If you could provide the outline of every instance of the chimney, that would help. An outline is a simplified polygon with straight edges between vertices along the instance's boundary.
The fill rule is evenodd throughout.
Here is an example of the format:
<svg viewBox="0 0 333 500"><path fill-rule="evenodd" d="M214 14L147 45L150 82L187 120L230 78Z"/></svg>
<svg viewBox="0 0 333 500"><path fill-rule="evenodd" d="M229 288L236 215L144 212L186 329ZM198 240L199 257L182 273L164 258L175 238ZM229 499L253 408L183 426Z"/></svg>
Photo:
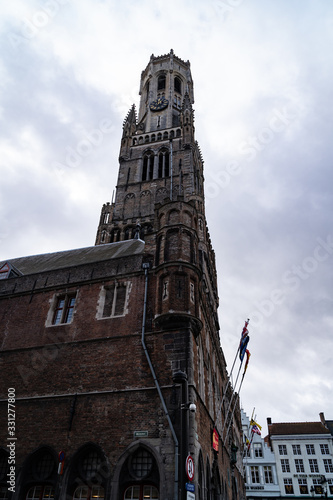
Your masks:
<svg viewBox="0 0 333 500"><path fill-rule="evenodd" d="M267 424L268 426L272 424L272 420L271 417L267 417Z"/></svg>
<svg viewBox="0 0 333 500"><path fill-rule="evenodd" d="M321 422L325 427L326 425L324 414L325 413L321 412L319 414Z"/></svg>

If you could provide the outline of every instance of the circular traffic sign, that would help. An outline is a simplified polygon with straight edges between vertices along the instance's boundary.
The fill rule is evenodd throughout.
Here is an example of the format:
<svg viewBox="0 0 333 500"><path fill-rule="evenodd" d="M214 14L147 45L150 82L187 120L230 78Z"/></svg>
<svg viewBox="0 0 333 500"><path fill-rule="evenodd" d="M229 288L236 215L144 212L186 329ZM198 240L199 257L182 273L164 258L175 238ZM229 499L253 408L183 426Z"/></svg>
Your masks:
<svg viewBox="0 0 333 500"><path fill-rule="evenodd" d="M189 480L192 481L194 477L194 463L193 459L189 454L188 457L186 459L186 473Z"/></svg>

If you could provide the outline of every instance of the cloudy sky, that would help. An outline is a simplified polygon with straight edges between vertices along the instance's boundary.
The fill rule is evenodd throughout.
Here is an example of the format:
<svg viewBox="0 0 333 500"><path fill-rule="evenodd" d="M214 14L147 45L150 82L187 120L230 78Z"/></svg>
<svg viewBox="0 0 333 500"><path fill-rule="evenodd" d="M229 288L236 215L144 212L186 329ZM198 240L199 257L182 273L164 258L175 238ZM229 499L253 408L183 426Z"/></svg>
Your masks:
<svg viewBox="0 0 333 500"><path fill-rule="evenodd" d="M326 0L171 0L166 3L159 0L14 0L1 5L0 30L1 41L0 74L0 260L21 256L93 245L102 204L110 200L117 180L119 146L123 120L132 103L138 104L140 75L152 54L161 55L173 49L180 58L190 60L195 93L196 136L205 160L205 184L208 225L216 255L219 282L221 341L230 368L233 362L244 320L250 318L250 364L241 391L242 405L249 415L255 406L258 423L265 424L267 415L274 421L318 421L320 411L333 420L333 255L332 194L333 1Z"/></svg>

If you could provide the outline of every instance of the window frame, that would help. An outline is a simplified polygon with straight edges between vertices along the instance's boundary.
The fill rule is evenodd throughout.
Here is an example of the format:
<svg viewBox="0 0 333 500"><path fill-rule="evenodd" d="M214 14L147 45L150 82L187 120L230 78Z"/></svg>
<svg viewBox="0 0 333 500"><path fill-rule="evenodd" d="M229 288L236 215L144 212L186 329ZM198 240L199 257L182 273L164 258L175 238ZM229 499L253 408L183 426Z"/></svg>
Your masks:
<svg viewBox="0 0 333 500"><path fill-rule="evenodd" d="M254 484L260 484L260 475L259 466L258 466L252 465L254 466L250 466L251 483Z"/></svg>
<svg viewBox="0 0 333 500"><path fill-rule="evenodd" d="M76 308L78 295L78 290L71 292L59 293L55 294L52 300L48 315L46 322L46 326L62 326L71 324L73 321ZM61 306L61 301L64 303ZM73 299L75 301L72 303Z"/></svg>
<svg viewBox="0 0 333 500"><path fill-rule="evenodd" d="M285 493L288 495L294 494L294 491L292 478L284 478L283 480L285 489ZM291 491L288 491L289 490Z"/></svg>
<svg viewBox="0 0 333 500"><path fill-rule="evenodd" d="M287 446L284 444L279 444L278 446L279 454L280 456L284 456L288 455L287 450Z"/></svg>
<svg viewBox="0 0 333 500"><path fill-rule="evenodd" d="M263 451L262 444L260 443L253 443L253 453L255 458L262 458L263 456Z"/></svg>
<svg viewBox="0 0 333 500"><path fill-rule="evenodd" d="M293 455L299 455L303 454L301 452L301 448L300 444L294 444L292 445Z"/></svg>
<svg viewBox="0 0 333 500"><path fill-rule="evenodd" d="M281 459L281 467L282 473L290 473L290 465L288 457L287 459Z"/></svg>
<svg viewBox="0 0 333 500"><path fill-rule="evenodd" d="M309 459L309 465L311 473L319 473L318 459Z"/></svg>
<svg viewBox="0 0 333 500"><path fill-rule="evenodd" d="M316 453L315 454L315 449L314 444L306 444L306 449L307 455L315 455Z"/></svg>
<svg viewBox="0 0 333 500"><path fill-rule="evenodd" d="M274 484L273 471L273 470L272 466L265 466L263 467L264 471L264 478L265 484Z"/></svg>
<svg viewBox="0 0 333 500"><path fill-rule="evenodd" d="M304 463L303 459L295 459L295 468L297 473L303 473L305 472Z"/></svg>
<svg viewBox="0 0 333 500"><path fill-rule="evenodd" d="M97 311L96 318L99 320L104 320L124 317L128 314L129 310L128 308L130 292L132 287L132 281L117 281L113 283L105 284L101 287L99 298ZM114 314L118 311L119 303L117 303L117 299L119 299L119 295L118 288L125 288L124 292L124 296L121 300L122 305L121 310L121 314ZM105 310L107 306L107 295L109 290L111 292L112 288L112 296L110 310L110 315L105 314Z"/></svg>

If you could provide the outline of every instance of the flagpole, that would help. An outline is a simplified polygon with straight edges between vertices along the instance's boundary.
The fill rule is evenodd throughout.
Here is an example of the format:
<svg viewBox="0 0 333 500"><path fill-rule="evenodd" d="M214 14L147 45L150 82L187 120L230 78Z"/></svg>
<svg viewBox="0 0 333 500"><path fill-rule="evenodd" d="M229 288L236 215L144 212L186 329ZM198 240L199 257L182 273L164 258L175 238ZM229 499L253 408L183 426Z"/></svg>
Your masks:
<svg viewBox="0 0 333 500"><path fill-rule="evenodd" d="M230 420L229 425L227 429L227 434L226 432L225 440L223 440L223 432L222 435L222 440L225 442L228 436L232 421L235 409L236 409L237 403L237 398L235 401L235 405L234 405ZM245 374L245 371L244 371L240 384L238 391L238 397L241 389Z"/></svg>
<svg viewBox="0 0 333 500"><path fill-rule="evenodd" d="M232 394L227 410L223 426L221 433L221 437L223 440L223 434L227 420L228 420L229 411L235 394L235 391L237 383L241 369L243 361L242 359L242 361L239 368L235 384L235 388L232 393Z"/></svg>
<svg viewBox="0 0 333 500"><path fill-rule="evenodd" d="M240 392L243 382L247 369L250 356L250 352L246 349L247 358L242 377L238 390L238 398L240 393ZM226 435L225 440L223 440L223 437L224 425L221 437L223 441L226 441L226 440L228 436L233 417L234 412L236 408L237 403L237 399L236 398L235 404L232 411L229 424L228 426ZM243 361L243 357L240 367L241 368ZM236 386L237 382L236 380L235 389L236 391ZM253 413L251 419L251 421L253 417ZM230 405L228 406L231 406L231 402ZM235 390L234 393L235 395Z"/></svg>
<svg viewBox="0 0 333 500"><path fill-rule="evenodd" d="M220 416L225 398L227 394L227 390L229 386L231 380L231 376L237 359L240 348L241 342L240 342L238 346L238 347L233 363L228 379L225 389L217 416L215 420L215 422L217 422ZM241 340L242 340L244 334L250 321L249 318L245 321L245 324L242 331L242 335ZM224 431L224 426L223 429Z"/></svg>

